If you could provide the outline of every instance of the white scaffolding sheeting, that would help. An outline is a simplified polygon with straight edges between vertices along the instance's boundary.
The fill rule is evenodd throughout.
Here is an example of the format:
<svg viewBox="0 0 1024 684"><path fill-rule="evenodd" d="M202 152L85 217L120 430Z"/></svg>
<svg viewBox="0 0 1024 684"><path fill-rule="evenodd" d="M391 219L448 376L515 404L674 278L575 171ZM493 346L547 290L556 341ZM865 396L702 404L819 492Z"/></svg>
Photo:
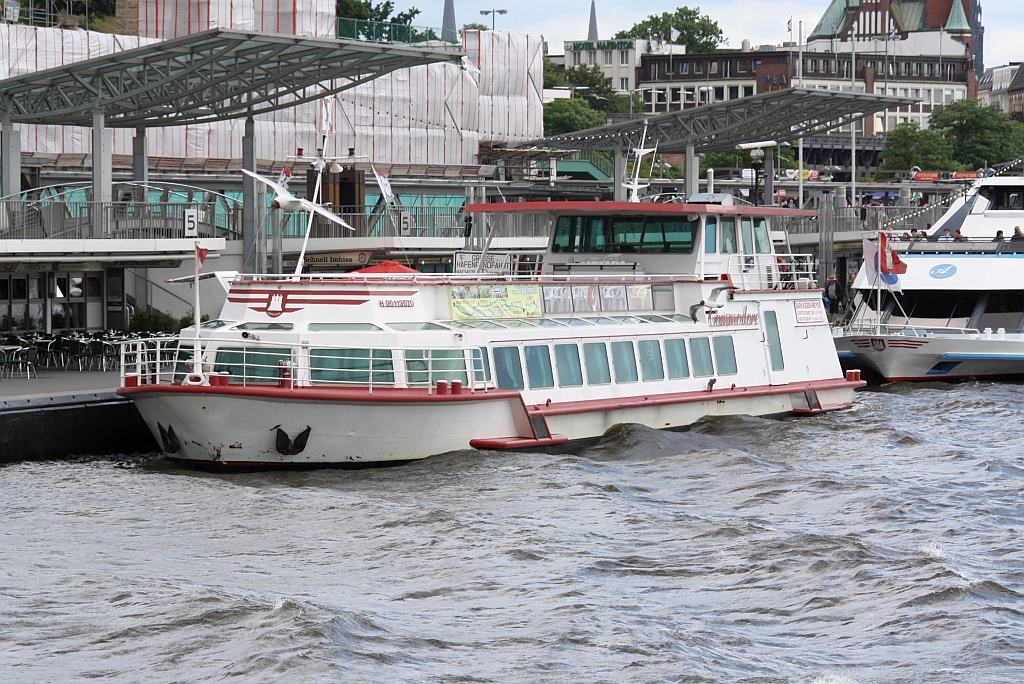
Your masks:
<svg viewBox="0 0 1024 684"><path fill-rule="evenodd" d="M213 28L229 28L241 30L255 30L282 34L327 37L333 36L335 6L331 0L206 0L200 2L194 0L139 0L138 35L162 39L174 38Z"/></svg>
<svg viewBox="0 0 1024 684"><path fill-rule="evenodd" d="M347 156L349 147L379 163L475 164L480 142L519 143L543 136L542 96L543 66L540 39L515 32L467 32L463 66L441 63L396 71L341 93L333 101L336 133L327 140L328 155ZM155 42L149 38L0 24L0 79L21 75ZM149 156L208 158L240 158L244 122L236 120L147 130ZM256 155L264 159L284 159L301 147L310 152L318 146L317 125L321 104L315 102L256 116ZM91 134L87 127L20 125L22 150L44 153L91 153ZM114 154L132 154L133 129L114 129Z"/></svg>

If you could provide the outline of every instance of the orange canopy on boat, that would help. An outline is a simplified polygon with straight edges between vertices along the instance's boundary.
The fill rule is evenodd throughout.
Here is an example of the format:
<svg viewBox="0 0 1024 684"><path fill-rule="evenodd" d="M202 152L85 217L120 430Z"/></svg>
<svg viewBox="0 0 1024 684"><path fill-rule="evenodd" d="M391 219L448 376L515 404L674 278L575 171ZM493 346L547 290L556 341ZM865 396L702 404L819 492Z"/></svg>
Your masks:
<svg viewBox="0 0 1024 684"><path fill-rule="evenodd" d="M353 271L353 273L420 273L416 269L410 268L396 261L388 260L382 263Z"/></svg>

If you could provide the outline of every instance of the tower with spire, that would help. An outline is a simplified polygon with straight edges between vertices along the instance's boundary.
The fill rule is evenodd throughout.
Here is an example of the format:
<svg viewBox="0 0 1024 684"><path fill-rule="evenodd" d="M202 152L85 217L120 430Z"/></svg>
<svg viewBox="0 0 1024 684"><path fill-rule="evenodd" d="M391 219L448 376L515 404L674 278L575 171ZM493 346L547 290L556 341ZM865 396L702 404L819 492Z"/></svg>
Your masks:
<svg viewBox="0 0 1024 684"><path fill-rule="evenodd" d="M590 18L588 36L588 41L599 41L596 11L596 0L592 0L590 12Z"/></svg>
<svg viewBox="0 0 1024 684"><path fill-rule="evenodd" d="M442 40L448 41L451 40L457 40L458 36L458 32L455 15L454 0L445 0L442 27Z"/></svg>

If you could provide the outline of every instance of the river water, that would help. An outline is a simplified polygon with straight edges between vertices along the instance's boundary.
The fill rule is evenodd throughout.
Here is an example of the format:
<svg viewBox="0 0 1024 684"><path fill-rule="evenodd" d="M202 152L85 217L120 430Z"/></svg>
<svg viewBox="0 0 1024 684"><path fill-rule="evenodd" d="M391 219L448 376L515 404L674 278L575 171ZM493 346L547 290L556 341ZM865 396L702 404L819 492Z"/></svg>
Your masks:
<svg viewBox="0 0 1024 684"><path fill-rule="evenodd" d="M15 464L0 468L0 679L4 682L386 681L789 682L1018 682L1024 680L1024 388L1016 384L897 385L858 394L859 405L844 412L799 419L724 418L705 421L687 432L659 432L632 425L614 430L598 445L575 455L464 452L388 469L214 475L179 469L155 455Z"/></svg>

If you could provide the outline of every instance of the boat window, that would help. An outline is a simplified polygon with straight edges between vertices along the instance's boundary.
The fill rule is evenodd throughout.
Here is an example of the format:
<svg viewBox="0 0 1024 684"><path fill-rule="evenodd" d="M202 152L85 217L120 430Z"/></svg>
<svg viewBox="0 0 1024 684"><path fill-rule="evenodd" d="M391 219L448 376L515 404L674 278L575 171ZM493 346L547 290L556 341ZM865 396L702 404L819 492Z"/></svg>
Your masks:
<svg viewBox="0 0 1024 684"><path fill-rule="evenodd" d="M584 357L587 375L587 381L589 385L609 384L611 380L606 347L605 343L586 343L583 345L584 351Z"/></svg>
<svg viewBox="0 0 1024 684"><path fill-rule="evenodd" d="M583 326L592 325L589 321L585 319L575 318L571 318L569 319L553 319L565 325L572 326Z"/></svg>
<svg viewBox="0 0 1024 684"><path fill-rule="evenodd" d="M228 372L233 379L239 382L254 383L277 383L280 379L280 369L278 361L291 361L291 350L287 348L239 347L221 347L217 352L214 368L214 372Z"/></svg>
<svg viewBox="0 0 1024 684"><path fill-rule="evenodd" d="M600 325L616 325L620 322L612 318L604 317L600 317L596 318L587 319L591 322Z"/></svg>
<svg viewBox="0 0 1024 684"><path fill-rule="evenodd" d="M500 327L511 328L532 328L537 326L537 324L528 319L500 319Z"/></svg>
<svg viewBox="0 0 1024 684"><path fill-rule="evenodd" d="M753 231L753 227L751 219L748 217L742 217L740 220L743 251L746 254L754 254Z"/></svg>
<svg viewBox="0 0 1024 684"><path fill-rule="evenodd" d="M717 232L717 218L709 216L706 221L705 234L705 253L710 254L715 254L717 251L717 242L716 238Z"/></svg>
<svg viewBox="0 0 1024 684"><path fill-rule="evenodd" d="M784 370L784 359L782 351L780 335L776 311L764 311L764 318L766 326L769 348L771 364L773 370Z"/></svg>
<svg viewBox="0 0 1024 684"><path fill-rule="evenodd" d="M560 327L565 325L564 323L556 319L538 318L532 318L528 319L516 319L542 327Z"/></svg>
<svg viewBox="0 0 1024 684"><path fill-rule="evenodd" d="M669 220L662 220L666 249L667 253L692 253L698 236L699 220L689 221L679 218Z"/></svg>
<svg viewBox="0 0 1024 684"><path fill-rule="evenodd" d="M693 323L694 321L690 316L678 314L675 314L670 317L674 321L682 323Z"/></svg>
<svg viewBox="0 0 1024 684"><path fill-rule="evenodd" d="M476 326L468 322L460 321L445 321L445 325L453 328L460 329L476 329Z"/></svg>
<svg viewBox="0 0 1024 684"><path fill-rule="evenodd" d="M612 217L611 222L611 235L605 251L615 253L631 253L640 251L640 244L644 229L644 218L640 216L632 216L628 217Z"/></svg>
<svg viewBox="0 0 1024 684"><path fill-rule="evenodd" d="M714 354L719 374L724 375L736 374L737 370L733 339L731 336L718 336L713 338Z"/></svg>
<svg viewBox="0 0 1024 684"><path fill-rule="evenodd" d="M674 298L674 289L672 285L654 285L652 288L652 295L653 309L657 311L675 311Z"/></svg>
<svg viewBox="0 0 1024 684"><path fill-rule="evenodd" d="M645 321L652 323L664 323L671 322L671 319L667 318L663 316L653 315L638 315L637 317Z"/></svg>
<svg viewBox="0 0 1024 684"><path fill-rule="evenodd" d="M627 316L612 316L608 318L610 318L621 323L628 323L632 324L639 323L645 323L646 321L639 317Z"/></svg>
<svg viewBox="0 0 1024 684"><path fill-rule="evenodd" d="M617 383L629 383L638 381L636 361L633 345L631 341L621 341L611 343L612 356L615 373L615 378Z"/></svg>
<svg viewBox="0 0 1024 684"><path fill-rule="evenodd" d="M234 321L228 321L217 319L211 320L201 323L200 327L203 329L216 329L230 325ZM6 296L0 296L0 300L6 300Z"/></svg>
<svg viewBox="0 0 1024 684"><path fill-rule="evenodd" d="M678 339L665 339L665 353L668 370L669 379L688 378L689 372L685 340L676 338Z"/></svg>
<svg viewBox="0 0 1024 684"><path fill-rule="evenodd" d="M489 360L486 348L473 348L473 365L475 380L478 382L491 381L491 373Z"/></svg>
<svg viewBox="0 0 1024 684"><path fill-rule="evenodd" d="M371 323L308 323L308 331L379 331L381 328Z"/></svg>
<svg viewBox="0 0 1024 684"><path fill-rule="evenodd" d="M524 346L524 353L530 389L537 389L552 388L554 384L552 369L548 347L544 345Z"/></svg>
<svg viewBox="0 0 1024 684"><path fill-rule="evenodd" d="M557 286L543 286L542 288L544 309L545 313L569 313L573 312L570 286L565 285Z"/></svg>
<svg viewBox="0 0 1024 684"><path fill-rule="evenodd" d="M583 380L578 344L559 344L554 346L555 354L555 362L560 387L575 387L582 386Z"/></svg>
<svg viewBox="0 0 1024 684"><path fill-rule="evenodd" d="M293 330L293 323L261 322L247 322L238 325L231 329L236 330L258 330L262 331L267 330Z"/></svg>
<svg viewBox="0 0 1024 684"><path fill-rule="evenodd" d="M432 350L409 350L405 352L407 378L410 385L433 385L440 380L451 382L456 380L468 385L465 356L462 349L434 349Z"/></svg>
<svg viewBox="0 0 1024 684"><path fill-rule="evenodd" d="M552 244L552 251L557 253L562 252L585 253L583 252L600 253L605 251L605 229L606 219L602 217L563 216L558 219Z"/></svg>
<svg viewBox="0 0 1024 684"><path fill-rule="evenodd" d="M644 381L664 380L664 369L661 356L660 343L656 340L645 340L638 342L638 350L640 361L642 376Z"/></svg>
<svg viewBox="0 0 1024 684"><path fill-rule="evenodd" d="M735 217L722 217L720 230L721 242L720 251L724 254L734 254L739 252L736 231L736 221Z"/></svg>
<svg viewBox="0 0 1024 684"><path fill-rule="evenodd" d="M573 311L578 313L585 312L596 312L601 310L600 291L600 286L594 285L575 285L571 287L573 303Z"/></svg>
<svg viewBox="0 0 1024 684"><path fill-rule="evenodd" d="M503 329L504 326L493 321L487 320L466 320L458 322L469 328L484 329ZM452 323L446 320L445 325L449 325Z"/></svg>
<svg viewBox="0 0 1024 684"><path fill-rule="evenodd" d="M627 311L627 305L626 286L622 285L601 285L599 287L601 298L601 311Z"/></svg>
<svg viewBox="0 0 1024 684"><path fill-rule="evenodd" d="M311 378L313 384L329 384L338 383L369 384L372 364L372 384L394 384L392 350L370 349L311 349L309 353Z"/></svg>
<svg viewBox="0 0 1024 684"><path fill-rule="evenodd" d="M991 201L990 208L994 210L1019 210L1024 209L1024 187L1008 187L990 186L981 189L980 194Z"/></svg>
<svg viewBox="0 0 1024 684"><path fill-rule="evenodd" d="M771 241L766 218L757 218L754 222L754 240L755 252L759 254L770 254L772 250Z"/></svg>
<svg viewBox="0 0 1024 684"><path fill-rule="evenodd" d="M440 325L429 322L392 322L385 324L390 328L400 331L443 331L449 329Z"/></svg>
<svg viewBox="0 0 1024 684"><path fill-rule="evenodd" d="M523 390L525 387L521 364L519 349L514 347L495 347L493 351L495 373L498 389Z"/></svg>
<svg viewBox="0 0 1024 684"><path fill-rule="evenodd" d="M627 289L628 307L630 311L647 310L653 309L652 292L650 285L630 285Z"/></svg>
<svg viewBox="0 0 1024 684"><path fill-rule="evenodd" d="M705 377L714 375L714 368L713 364L709 338L705 337L691 338L690 345L690 349L693 368L693 375L696 377Z"/></svg>

